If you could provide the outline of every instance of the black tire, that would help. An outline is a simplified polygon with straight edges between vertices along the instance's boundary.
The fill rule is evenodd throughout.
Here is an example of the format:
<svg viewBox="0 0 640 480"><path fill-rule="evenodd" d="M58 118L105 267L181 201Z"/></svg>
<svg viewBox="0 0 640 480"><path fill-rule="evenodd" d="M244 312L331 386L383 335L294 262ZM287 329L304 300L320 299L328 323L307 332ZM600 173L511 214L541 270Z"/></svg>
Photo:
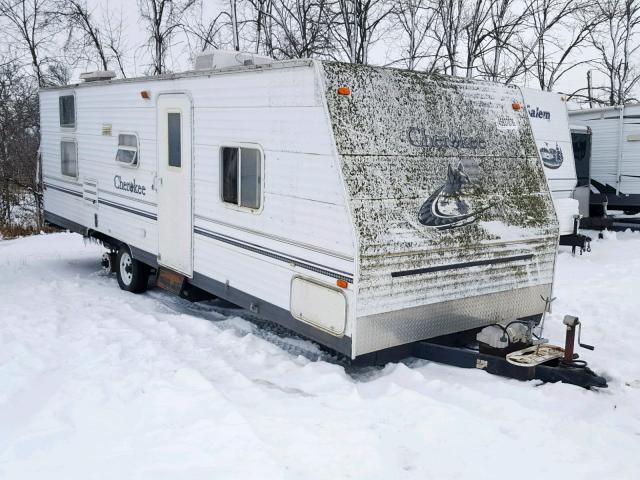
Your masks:
<svg viewBox="0 0 640 480"><path fill-rule="evenodd" d="M145 292L147 288L149 276L149 266L132 258L130 250L125 244L118 249L116 266L117 270L117 280L121 289L136 294Z"/></svg>

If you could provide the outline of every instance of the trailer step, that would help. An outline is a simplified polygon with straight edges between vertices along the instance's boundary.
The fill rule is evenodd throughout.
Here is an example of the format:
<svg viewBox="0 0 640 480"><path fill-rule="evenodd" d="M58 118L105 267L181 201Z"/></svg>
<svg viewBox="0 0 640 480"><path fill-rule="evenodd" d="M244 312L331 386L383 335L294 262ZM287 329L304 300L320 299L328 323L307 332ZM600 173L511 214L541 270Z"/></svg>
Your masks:
<svg viewBox="0 0 640 480"><path fill-rule="evenodd" d="M185 277L177 272L160 267L157 274L156 284L158 287L175 294L180 295L183 289L185 282Z"/></svg>
<svg viewBox="0 0 640 480"><path fill-rule="evenodd" d="M156 286L179 296L192 302L198 302L217 298L216 296L208 292L197 287L189 282L188 278L181 274L171 270L161 267L160 266L156 279Z"/></svg>

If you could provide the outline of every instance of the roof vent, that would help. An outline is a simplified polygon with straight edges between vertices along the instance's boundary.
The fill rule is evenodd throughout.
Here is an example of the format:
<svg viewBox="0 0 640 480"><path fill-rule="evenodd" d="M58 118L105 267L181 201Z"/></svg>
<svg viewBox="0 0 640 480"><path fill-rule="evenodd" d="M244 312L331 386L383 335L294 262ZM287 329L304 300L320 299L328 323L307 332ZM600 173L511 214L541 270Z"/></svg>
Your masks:
<svg viewBox="0 0 640 480"><path fill-rule="evenodd" d="M116 77L115 71L94 71L92 72L86 72L80 74L80 79L87 83L88 82L110 80Z"/></svg>
<svg viewBox="0 0 640 480"><path fill-rule="evenodd" d="M238 66L249 66L259 64L272 63L274 60L270 57L258 55L247 52L243 52L231 50L210 50L200 54L195 57L194 66L194 70L207 70Z"/></svg>

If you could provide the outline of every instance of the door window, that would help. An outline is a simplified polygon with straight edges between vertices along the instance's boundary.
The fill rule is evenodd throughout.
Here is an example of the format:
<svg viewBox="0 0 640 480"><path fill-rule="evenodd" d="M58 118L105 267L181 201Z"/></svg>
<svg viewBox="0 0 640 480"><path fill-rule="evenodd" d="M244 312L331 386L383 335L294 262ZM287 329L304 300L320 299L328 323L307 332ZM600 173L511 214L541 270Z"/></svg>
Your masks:
<svg viewBox="0 0 640 480"><path fill-rule="evenodd" d="M177 112L169 112L167 115L168 137L168 166L181 168L181 114Z"/></svg>

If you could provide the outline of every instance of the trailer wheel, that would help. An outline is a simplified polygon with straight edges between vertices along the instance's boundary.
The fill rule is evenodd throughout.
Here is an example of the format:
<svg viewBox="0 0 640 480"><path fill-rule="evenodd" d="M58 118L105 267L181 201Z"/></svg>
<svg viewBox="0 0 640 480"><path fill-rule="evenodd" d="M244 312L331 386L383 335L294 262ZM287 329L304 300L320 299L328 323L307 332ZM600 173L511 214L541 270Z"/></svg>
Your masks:
<svg viewBox="0 0 640 480"><path fill-rule="evenodd" d="M125 244L119 248L117 256L117 277L118 283L121 289L134 293L143 293L147 288L149 273L149 267L145 264L133 258L129 249Z"/></svg>

